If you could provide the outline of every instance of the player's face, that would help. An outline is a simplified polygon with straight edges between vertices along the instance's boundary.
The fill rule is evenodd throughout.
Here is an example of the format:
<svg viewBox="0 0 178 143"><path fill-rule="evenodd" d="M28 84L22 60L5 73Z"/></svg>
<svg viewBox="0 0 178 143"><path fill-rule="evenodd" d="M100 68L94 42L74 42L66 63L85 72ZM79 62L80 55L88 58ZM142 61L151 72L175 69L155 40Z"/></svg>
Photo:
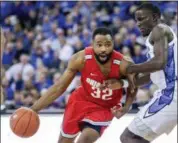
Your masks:
<svg viewBox="0 0 178 143"><path fill-rule="evenodd" d="M113 50L113 43L111 35L107 34L108 35L103 35L97 34L99 35L96 35L93 41L93 47L95 55L96 58L99 63L104 64L109 60L112 54Z"/></svg>
<svg viewBox="0 0 178 143"><path fill-rule="evenodd" d="M154 23L153 18L153 13L152 15L151 11L142 9L143 10L137 10L135 13L135 18L138 26L143 36L147 36L149 35L151 31L154 26L153 25Z"/></svg>

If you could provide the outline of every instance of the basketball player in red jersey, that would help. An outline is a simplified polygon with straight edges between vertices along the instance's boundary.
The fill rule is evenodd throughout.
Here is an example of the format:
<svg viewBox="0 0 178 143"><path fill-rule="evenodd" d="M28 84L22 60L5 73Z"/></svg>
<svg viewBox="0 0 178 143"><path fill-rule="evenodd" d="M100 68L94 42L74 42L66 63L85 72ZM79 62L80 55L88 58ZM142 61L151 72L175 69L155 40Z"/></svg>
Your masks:
<svg viewBox="0 0 178 143"><path fill-rule="evenodd" d="M110 84L111 79L120 79L123 77L132 78L132 75L125 75L126 69L132 62L123 57L123 55L113 50L113 46L112 34L110 30L106 28L99 28L94 31L93 36L93 42L92 47L88 47L84 50L79 52L72 56L70 61L66 70L58 82L49 89L46 94L41 97L31 108L37 112L50 104L64 92L69 85L73 79L77 72L81 72L81 81L82 85L73 92L69 99L64 115L60 137L58 143L73 143L77 135L81 130L81 134L76 143L92 143L97 140L104 130L110 123L113 118L113 113L112 115L111 109L116 106L120 109L120 100L122 97L122 87L126 87L126 81L121 82L119 81L114 84ZM127 97L125 105L122 109L122 113L121 116L127 112L135 96L136 92L131 92L128 87Z"/></svg>

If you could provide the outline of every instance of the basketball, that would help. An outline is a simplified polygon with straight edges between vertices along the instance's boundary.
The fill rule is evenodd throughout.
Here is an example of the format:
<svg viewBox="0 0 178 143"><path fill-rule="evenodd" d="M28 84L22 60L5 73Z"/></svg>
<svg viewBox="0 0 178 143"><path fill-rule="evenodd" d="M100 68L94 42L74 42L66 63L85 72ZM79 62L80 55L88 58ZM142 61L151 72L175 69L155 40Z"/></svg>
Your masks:
<svg viewBox="0 0 178 143"><path fill-rule="evenodd" d="M10 127L14 134L18 135L17 136L25 138L33 136L37 131L39 127L40 123L39 117L37 113L36 113L32 110L28 108L27 108L24 107L20 108L14 112L10 118Z"/></svg>

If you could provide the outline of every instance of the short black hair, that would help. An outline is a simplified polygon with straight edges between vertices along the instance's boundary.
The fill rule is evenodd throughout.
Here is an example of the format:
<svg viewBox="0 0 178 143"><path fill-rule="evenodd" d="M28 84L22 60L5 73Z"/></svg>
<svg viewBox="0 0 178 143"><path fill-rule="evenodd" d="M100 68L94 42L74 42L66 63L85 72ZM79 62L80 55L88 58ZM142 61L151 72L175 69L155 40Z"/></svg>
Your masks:
<svg viewBox="0 0 178 143"><path fill-rule="evenodd" d="M101 35L105 35L109 34L113 39L113 35L112 32L109 28L103 27L98 27L100 28L96 28L93 33L92 38L93 39L94 39L96 35L100 34Z"/></svg>
<svg viewBox="0 0 178 143"><path fill-rule="evenodd" d="M157 14L160 19L161 17L161 12L159 8L155 5L154 5L151 3L143 3L143 4L139 6L136 10L137 11L143 9L145 9L150 10L153 14Z"/></svg>

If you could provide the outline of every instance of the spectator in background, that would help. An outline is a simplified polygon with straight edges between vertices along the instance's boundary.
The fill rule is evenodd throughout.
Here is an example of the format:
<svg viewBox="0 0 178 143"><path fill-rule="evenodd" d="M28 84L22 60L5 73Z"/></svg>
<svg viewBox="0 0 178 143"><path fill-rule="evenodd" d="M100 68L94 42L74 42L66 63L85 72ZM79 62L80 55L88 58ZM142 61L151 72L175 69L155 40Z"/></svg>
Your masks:
<svg viewBox="0 0 178 143"><path fill-rule="evenodd" d="M58 25L56 21L54 22L52 22L50 26L51 28L50 32L51 31L49 34L49 38L51 39L55 39L57 36L56 32L58 28Z"/></svg>
<svg viewBox="0 0 178 143"><path fill-rule="evenodd" d="M38 58L40 60L41 59L42 61L43 55L44 53L42 48L40 47L33 47L32 54L31 55L31 59L30 57L31 61L31 64L36 68L37 68L37 64Z"/></svg>
<svg viewBox="0 0 178 143"><path fill-rule="evenodd" d="M121 50L124 45L123 46L124 36L121 34L117 33L114 37L114 45L115 43L114 47L115 45L115 50L120 51L121 51Z"/></svg>
<svg viewBox="0 0 178 143"><path fill-rule="evenodd" d="M16 81L18 78L19 74L22 75L22 80L28 80L33 77L34 73L34 69L32 65L29 62L29 55L22 54L20 57L20 62L11 66L7 71L6 74L6 78L9 80L7 81L14 80Z"/></svg>
<svg viewBox="0 0 178 143"><path fill-rule="evenodd" d="M45 73L40 73L36 80L35 84L34 82L36 89L37 87L37 89L40 93L43 89L47 89L51 86L47 81L47 77Z"/></svg>
<svg viewBox="0 0 178 143"><path fill-rule="evenodd" d="M6 69L11 65L13 64L14 57L15 55L14 44L9 42L6 46L4 50L2 59L2 63Z"/></svg>
<svg viewBox="0 0 178 143"><path fill-rule="evenodd" d="M65 99L66 97L69 93L67 91L63 93L63 95L56 99L53 104L53 107L57 107L64 108L66 104L65 102L66 100ZM53 77L53 84L54 84L59 81L61 75L62 74L58 72L54 74Z"/></svg>
<svg viewBox="0 0 178 143"><path fill-rule="evenodd" d="M83 48L84 50L84 47L81 41L79 40L78 39L74 45L74 53L76 53L82 50Z"/></svg>
<svg viewBox="0 0 178 143"><path fill-rule="evenodd" d="M35 35L35 33L34 32L29 30L25 30L24 33L25 35L24 36L23 43L24 49L26 53L31 53L31 49Z"/></svg>
<svg viewBox="0 0 178 143"><path fill-rule="evenodd" d="M66 39L62 38L60 40L61 46L61 50L59 52L59 58L61 62L61 66L63 66L61 69L65 70L63 69L66 68L67 64L69 60L73 54L74 53L74 49L72 47L69 43L67 43Z"/></svg>
<svg viewBox="0 0 178 143"><path fill-rule="evenodd" d="M128 33L131 34L135 34L136 36L140 36L141 34L139 30L136 25L135 21L133 19L129 19L131 20L128 20L127 25Z"/></svg>
<svg viewBox="0 0 178 143"><path fill-rule="evenodd" d="M43 59L43 64L48 68L50 68L54 59L54 52L48 44L46 47L46 49L43 54L43 58L42 61Z"/></svg>
<svg viewBox="0 0 178 143"><path fill-rule="evenodd" d="M48 15L45 15L43 18L42 31L44 33L44 37L48 37L49 34L51 29L50 24L50 20Z"/></svg>
<svg viewBox="0 0 178 143"><path fill-rule="evenodd" d="M27 51L26 52L23 44L23 39L22 38L18 38L15 45L16 52L15 53L15 57L14 57L16 61L17 62L21 61L20 60L21 55L24 54L28 54Z"/></svg>
<svg viewBox="0 0 178 143"><path fill-rule="evenodd" d="M146 55L143 55L142 53L142 49L140 45L135 45L134 48L134 54L133 59L136 64L145 62L147 59Z"/></svg>
<svg viewBox="0 0 178 143"><path fill-rule="evenodd" d="M38 99L40 98L38 97L40 97L38 92L33 85L31 80L25 82L25 87L23 91L23 93L24 99L23 97L22 103L23 105L29 107Z"/></svg>
<svg viewBox="0 0 178 143"><path fill-rule="evenodd" d="M51 47L53 51L55 51L59 52L61 49L61 45L60 40L61 38L65 38L64 35L64 30L60 28L59 27L56 31L57 38L56 36L56 38L52 40Z"/></svg>
<svg viewBox="0 0 178 143"><path fill-rule="evenodd" d="M67 43L68 43L72 46L74 46L77 42L78 41L80 40L77 34L76 36L72 28L70 28L67 30L67 34L66 39Z"/></svg>
<svg viewBox="0 0 178 143"><path fill-rule="evenodd" d="M13 103L14 97L14 91L10 85L9 81L5 78L2 78L2 86L4 90L4 93L6 96L5 102L7 106L9 106L14 105L14 101Z"/></svg>
<svg viewBox="0 0 178 143"><path fill-rule="evenodd" d="M125 46L123 48L122 46L121 52L123 55L131 58L131 52L129 48L130 47Z"/></svg>
<svg viewBox="0 0 178 143"><path fill-rule="evenodd" d="M175 15L174 18L171 23L171 26L176 34L177 36L177 21L178 23L177 15Z"/></svg>
<svg viewBox="0 0 178 143"><path fill-rule="evenodd" d="M38 18L37 11L36 11L33 9L31 9L28 14L28 18L26 22L25 20L25 27L29 29L31 29L35 27L37 23Z"/></svg>
<svg viewBox="0 0 178 143"><path fill-rule="evenodd" d="M92 40L90 31L88 29L84 29L80 38L80 39L82 42L84 47L87 47L91 45L91 42Z"/></svg>
<svg viewBox="0 0 178 143"><path fill-rule="evenodd" d="M23 104L24 96L22 91L16 91L14 95L15 108L19 108L19 107L23 106Z"/></svg>

